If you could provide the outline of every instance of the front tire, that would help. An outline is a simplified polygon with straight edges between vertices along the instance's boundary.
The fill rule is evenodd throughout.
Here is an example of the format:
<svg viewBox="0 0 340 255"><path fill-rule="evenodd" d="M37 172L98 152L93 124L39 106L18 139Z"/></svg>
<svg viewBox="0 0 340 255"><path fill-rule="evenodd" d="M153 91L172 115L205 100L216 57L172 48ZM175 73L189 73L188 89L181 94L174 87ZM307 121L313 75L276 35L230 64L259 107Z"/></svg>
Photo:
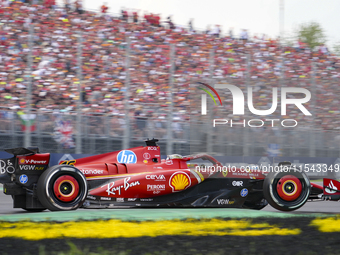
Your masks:
<svg viewBox="0 0 340 255"><path fill-rule="evenodd" d="M270 172L265 178L263 186L263 190L264 196L270 205L276 209L283 211L292 211L297 209L301 207L306 203L310 193L311 185L308 176L303 172L295 168L293 168L286 172Z"/></svg>
<svg viewBox="0 0 340 255"><path fill-rule="evenodd" d="M84 202L86 198L88 191L87 182L85 177L82 172L73 166L57 165L46 170L40 177L38 181L37 188L37 192L38 198L42 205L48 209L52 211L59 211L74 210L80 207Z"/></svg>

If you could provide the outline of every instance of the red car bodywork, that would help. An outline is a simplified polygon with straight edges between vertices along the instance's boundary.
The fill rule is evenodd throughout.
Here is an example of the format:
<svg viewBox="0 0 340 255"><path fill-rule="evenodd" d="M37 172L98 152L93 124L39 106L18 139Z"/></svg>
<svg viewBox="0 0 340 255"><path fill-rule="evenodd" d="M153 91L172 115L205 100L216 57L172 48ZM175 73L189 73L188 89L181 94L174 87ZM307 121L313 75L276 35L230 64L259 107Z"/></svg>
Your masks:
<svg viewBox="0 0 340 255"><path fill-rule="evenodd" d="M51 210L71 210L82 206L85 201L99 205L160 206L227 207L239 207L255 209L260 209L267 205L267 201L278 210L294 210L300 207L309 199L319 199L340 200L340 183L331 179L324 179L323 186L310 182L307 176L303 171L295 169L287 173L263 173L260 169L247 168L225 167L213 157L203 154L188 156L170 155L165 159L161 159L161 152L156 139L146 141L147 145L78 159L60 162L60 165L49 166L50 153L40 153L36 150L22 148L10 149L6 151L13 154L13 158L1 160L1 169L0 182L4 184L4 193L13 196L14 206L28 210L41 210L47 208ZM208 166L202 165L201 161L208 162Z"/></svg>

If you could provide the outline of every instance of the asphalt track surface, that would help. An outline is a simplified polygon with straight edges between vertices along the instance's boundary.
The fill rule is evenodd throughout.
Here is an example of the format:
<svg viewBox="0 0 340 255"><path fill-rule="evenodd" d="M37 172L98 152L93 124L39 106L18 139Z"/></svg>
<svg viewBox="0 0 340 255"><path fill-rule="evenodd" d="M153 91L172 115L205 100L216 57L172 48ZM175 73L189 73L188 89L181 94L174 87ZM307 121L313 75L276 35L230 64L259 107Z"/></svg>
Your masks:
<svg viewBox="0 0 340 255"><path fill-rule="evenodd" d="M333 201L324 201L316 200L314 201L308 201L304 206L297 210L292 212L285 212L285 214L306 214L310 215L317 214L340 214L340 203ZM29 215L33 216L34 213L29 213L22 209L18 208L13 208L13 204L11 196L5 195L2 189L2 185L0 185L0 218L7 215L17 216L19 219L25 215ZM269 216L268 212L274 212L273 216L278 214L280 212L269 205L260 211ZM102 210L104 209L79 209L75 212L80 215L86 211L90 211L94 212ZM117 213L119 214L124 212L126 208L120 207L121 208L105 209L103 210L118 210ZM147 210L154 210L155 215L160 212L164 213L167 209L160 209L156 208ZM138 214L140 209L129 209L132 214ZM179 209L179 216L183 211L183 209ZM215 209L205 209L206 211L211 210L217 211ZM233 215L232 211L236 209L228 209ZM173 208L171 208L171 213L174 213ZM252 210L245 210L248 211L252 211L257 212ZM227 209L221 209L224 211ZM44 212L48 212L47 210ZM219 208L216 209L219 210Z"/></svg>

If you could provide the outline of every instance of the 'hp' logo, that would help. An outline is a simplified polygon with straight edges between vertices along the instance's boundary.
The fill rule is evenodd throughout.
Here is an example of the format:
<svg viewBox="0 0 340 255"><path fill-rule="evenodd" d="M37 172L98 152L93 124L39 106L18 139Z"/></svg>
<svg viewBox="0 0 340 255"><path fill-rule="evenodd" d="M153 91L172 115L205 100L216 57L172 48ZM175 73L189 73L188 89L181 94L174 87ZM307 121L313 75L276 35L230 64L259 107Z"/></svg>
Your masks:
<svg viewBox="0 0 340 255"><path fill-rule="evenodd" d="M244 197L248 195L248 191L245 187L244 189L242 189L240 194L242 198L243 197Z"/></svg>
<svg viewBox="0 0 340 255"><path fill-rule="evenodd" d="M23 174L24 175L20 175L19 179L20 183L24 184L28 182L28 178L27 175Z"/></svg>
<svg viewBox="0 0 340 255"><path fill-rule="evenodd" d="M123 150L119 152L117 156L117 159L119 163L133 164L137 162L137 158L134 152L133 152L129 150Z"/></svg>

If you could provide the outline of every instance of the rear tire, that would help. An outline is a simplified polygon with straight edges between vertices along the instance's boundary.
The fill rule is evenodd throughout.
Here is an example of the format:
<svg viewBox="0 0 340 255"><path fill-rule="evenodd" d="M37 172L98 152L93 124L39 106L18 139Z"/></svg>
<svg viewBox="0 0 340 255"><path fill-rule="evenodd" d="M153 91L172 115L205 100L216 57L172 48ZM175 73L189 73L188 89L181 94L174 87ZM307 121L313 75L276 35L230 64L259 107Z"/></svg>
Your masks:
<svg viewBox="0 0 340 255"><path fill-rule="evenodd" d="M264 196L270 205L276 209L283 211L292 211L297 209L303 206L306 202L310 194L311 186L308 176L303 172L298 169L294 168L287 172L270 172L265 178L263 186L263 190Z"/></svg>
<svg viewBox="0 0 340 255"><path fill-rule="evenodd" d="M51 211L55 211L74 210L80 207L84 202L87 196L88 191L87 182L85 177L82 172L73 166L57 165L46 170L40 177L38 181L37 188L37 192L38 198L42 205Z"/></svg>

